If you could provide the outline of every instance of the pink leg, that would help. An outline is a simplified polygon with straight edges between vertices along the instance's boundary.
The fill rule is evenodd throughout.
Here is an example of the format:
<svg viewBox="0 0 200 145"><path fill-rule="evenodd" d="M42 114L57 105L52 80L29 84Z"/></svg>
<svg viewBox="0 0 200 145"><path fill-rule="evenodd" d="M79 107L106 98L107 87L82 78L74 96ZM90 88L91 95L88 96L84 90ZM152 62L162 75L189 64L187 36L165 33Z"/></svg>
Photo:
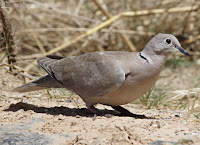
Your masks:
<svg viewBox="0 0 200 145"><path fill-rule="evenodd" d="M95 117L98 116L104 116L109 118L113 116L113 114L106 114L102 112L99 111L101 110L99 110L92 105L93 106L89 106L88 109L92 112L94 113L94 118L93 119L97 118Z"/></svg>

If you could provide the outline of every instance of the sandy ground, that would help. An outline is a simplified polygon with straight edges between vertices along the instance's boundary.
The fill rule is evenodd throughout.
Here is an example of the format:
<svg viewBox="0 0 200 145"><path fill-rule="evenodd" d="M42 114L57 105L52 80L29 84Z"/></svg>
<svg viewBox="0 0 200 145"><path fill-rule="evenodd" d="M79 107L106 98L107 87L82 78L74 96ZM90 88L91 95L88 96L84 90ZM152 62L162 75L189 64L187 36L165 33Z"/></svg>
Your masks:
<svg viewBox="0 0 200 145"><path fill-rule="evenodd" d="M0 70L0 89L1 87L0 96L0 144L38 144L53 144L57 145L72 144L90 144L94 145L99 144L150 144L154 145L175 144L200 144L200 120L191 115L186 121L187 111L183 109L173 110L175 109L151 109L147 110L137 104L130 104L124 105L125 108L136 114L143 114L149 117L155 117L155 119L136 119L129 117L124 117L114 116L110 118L102 117L98 117L93 121L93 114L87 110L82 100L78 96L69 94L67 95L61 95L55 91L50 91L51 96L45 91L21 94L9 92L9 90L24 83L18 76L14 76L1 67ZM186 89L196 87L199 83L194 76L199 76L200 69L196 67L193 69L178 69L174 70L166 69L162 72L161 77L156 85L162 87L173 90L180 89ZM108 112L115 113L109 106L97 105L98 108L103 109L107 109Z"/></svg>

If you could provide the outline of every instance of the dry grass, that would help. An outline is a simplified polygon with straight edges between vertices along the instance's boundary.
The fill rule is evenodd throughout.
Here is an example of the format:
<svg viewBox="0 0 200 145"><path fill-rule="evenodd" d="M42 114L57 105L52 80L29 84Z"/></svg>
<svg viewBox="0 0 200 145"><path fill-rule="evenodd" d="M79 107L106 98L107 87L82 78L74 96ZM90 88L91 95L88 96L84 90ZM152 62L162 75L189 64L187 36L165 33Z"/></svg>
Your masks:
<svg viewBox="0 0 200 145"><path fill-rule="evenodd" d="M12 67L14 68L13 73L16 74L33 79L35 75L39 72L35 61L37 57L55 53L59 55L71 56L93 51L111 51L115 50L126 51L138 51L142 50L151 37L152 37L158 33L170 33L177 36L184 48L190 52L191 56L190 58L183 58L193 62L199 59L200 53L200 26L199 22L200 18L200 0L166 0L162 1L148 0L139 0L135 1L127 0L121 0L115 1L109 0L105 1L101 0L78 0L80 1L70 0L66 1L60 0L48 0L50 1L39 0L9 1L1 1L1 14L6 13L7 25L3 20L2 14L1 17L1 28L0 32L2 36L0 53L1 61L1 65L6 65L7 68ZM189 105L188 113L199 116L197 104L199 96L196 92L195 97L188 97L192 105ZM16 59L16 63L6 63L6 59L11 60L3 56L12 56ZM183 96L179 100L183 100L184 96L182 95L184 91L178 93L178 97ZM191 96L191 90L188 89L187 96ZM147 100L146 104L152 106L153 104ZM173 60L182 56L172 56ZM8 44L12 43L16 45L5 45L5 41ZM7 52L8 48L12 48ZM177 100L177 96L173 98Z"/></svg>
<svg viewBox="0 0 200 145"><path fill-rule="evenodd" d="M187 118L191 117L190 116L190 115L194 115L196 118L200 119L200 88L192 88L194 89L186 90L179 90L173 91L170 93L174 96L173 97L169 97L169 100L178 101L184 101L187 107L187 113L188 111Z"/></svg>

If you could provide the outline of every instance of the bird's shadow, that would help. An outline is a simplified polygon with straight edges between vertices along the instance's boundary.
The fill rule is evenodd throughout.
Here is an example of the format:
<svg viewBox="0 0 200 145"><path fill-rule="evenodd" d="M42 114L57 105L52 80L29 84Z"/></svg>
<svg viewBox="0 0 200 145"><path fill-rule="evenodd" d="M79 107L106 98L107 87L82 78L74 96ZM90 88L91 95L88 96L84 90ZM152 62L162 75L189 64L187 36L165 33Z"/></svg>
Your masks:
<svg viewBox="0 0 200 145"><path fill-rule="evenodd" d="M61 107L49 107L51 108L45 107L39 107L35 105L22 102L19 102L15 104L11 104L8 109L4 109L3 111L11 111L15 112L21 109L23 109L25 111L31 110L37 113L44 113L52 115L61 115L59 114L66 116L71 116L78 117L76 116L89 117L94 117L94 114L91 112L86 108L72 108L60 106ZM132 117L140 119L154 119L156 118L148 117L147 117L143 115L139 115L131 113L132 114L123 114L123 115L118 112L119 111L113 110L101 109L100 111L105 114L112 114L113 116L124 117Z"/></svg>
<svg viewBox="0 0 200 145"><path fill-rule="evenodd" d="M4 109L4 111L11 111L15 112L21 109L23 109L25 111L31 110L37 113L44 113L52 115L59 115L61 114L65 116L77 116L92 117L95 115L86 108L72 108L60 106L61 107L39 107L35 105L22 102L19 102L15 104L11 104L8 109ZM116 114L116 111L114 110L110 110L104 109L106 110L100 110L108 114Z"/></svg>

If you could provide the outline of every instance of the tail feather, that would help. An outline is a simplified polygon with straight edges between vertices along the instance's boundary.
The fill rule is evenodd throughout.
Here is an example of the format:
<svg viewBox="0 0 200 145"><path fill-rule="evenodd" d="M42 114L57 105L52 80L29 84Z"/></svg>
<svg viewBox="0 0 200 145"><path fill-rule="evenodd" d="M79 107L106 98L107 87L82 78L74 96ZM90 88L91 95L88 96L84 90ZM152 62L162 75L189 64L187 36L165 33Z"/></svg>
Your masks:
<svg viewBox="0 0 200 145"><path fill-rule="evenodd" d="M63 88L64 86L56 80L54 79L50 76L48 75L46 75L37 80L27 84L21 86L13 89L12 91L14 92L18 92L20 93L34 91L43 89L52 88Z"/></svg>

